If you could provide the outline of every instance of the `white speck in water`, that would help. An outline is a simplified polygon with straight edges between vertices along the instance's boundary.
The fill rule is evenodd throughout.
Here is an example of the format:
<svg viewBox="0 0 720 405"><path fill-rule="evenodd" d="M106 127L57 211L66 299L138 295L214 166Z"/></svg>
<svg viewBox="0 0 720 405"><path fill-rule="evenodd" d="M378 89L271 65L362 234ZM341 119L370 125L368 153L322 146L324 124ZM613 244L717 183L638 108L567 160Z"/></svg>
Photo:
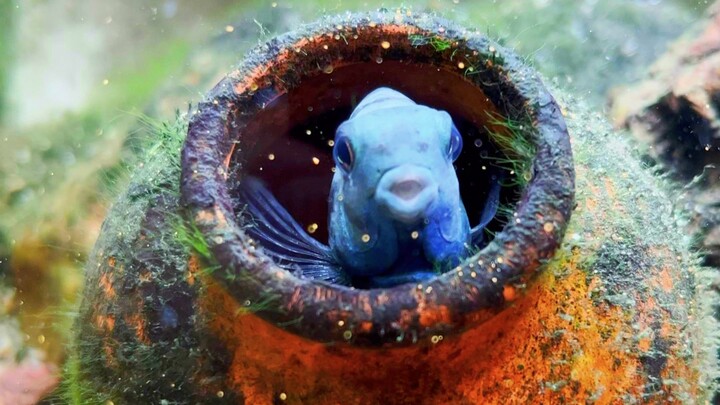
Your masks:
<svg viewBox="0 0 720 405"><path fill-rule="evenodd" d="M275 155L271 153L268 155L268 159L271 160L271 161L275 159Z"/></svg>
<svg viewBox="0 0 720 405"><path fill-rule="evenodd" d="M327 141L328 146L333 147L334 145L334 140L328 140L328 143Z"/></svg>
<svg viewBox="0 0 720 405"><path fill-rule="evenodd" d="M364 243L368 243L370 240L370 235L368 234L363 234L361 238L361 239Z"/></svg>
<svg viewBox="0 0 720 405"><path fill-rule="evenodd" d="M232 25L228 25L225 27L225 31L228 33L230 33L234 31L234 27Z"/></svg>
<svg viewBox="0 0 720 405"><path fill-rule="evenodd" d="M315 157L314 158L313 156L312 161L314 165L319 165L320 161L319 158Z"/></svg>
<svg viewBox="0 0 720 405"><path fill-rule="evenodd" d="M480 147L484 144L483 143L481 139L476 139L474 142L474 146L476 147Z"/></svg>
<svg viewBox="0 0 720 405"><path fill-rule="evenodd" d="M381 43L381 47L384 49L389 49L391 45L389 41L382 41Z"/></svg>
<svg viewBox="0 0 720 405"><path fill-rule="evenodd" d="M413 239L417 239L419 236L419 232L417 231L413 231L411 234L411 238Z"/></svg>
<svg viewBox="0 0 720 405"><path fill-rule="evenodd" d="M379 57L376 59L376 63L381 64L383 63L383 59L380 57Z"/></svg>
<svg viewBox="0 0 720 405"><path fill-rule="evenodd" d="M314 223L311 223L307 228L308 232L311 234L312 234L317 231L318 227L318 224Z"/></svg>

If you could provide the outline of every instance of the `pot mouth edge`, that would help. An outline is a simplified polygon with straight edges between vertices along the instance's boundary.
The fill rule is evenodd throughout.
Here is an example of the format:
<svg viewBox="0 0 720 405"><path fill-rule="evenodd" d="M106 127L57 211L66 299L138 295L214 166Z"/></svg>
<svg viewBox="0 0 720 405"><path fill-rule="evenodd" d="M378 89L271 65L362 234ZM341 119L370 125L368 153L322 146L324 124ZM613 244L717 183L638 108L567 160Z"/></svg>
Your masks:
<svg viewBox="0 0 720 405"><path fill-rule="evenodd" d="M478 33L465 30L441 18L424 14L404 15L400 21L395 14L379 12L375 14L355 14L325 19L274 39L249 54L240 68L227 76L209 94L191 120L183 152L181 194L188 215L204 235L213 255L221 265L243 275L232 280L218 279L237 302L258 301L270 292L275 298L271 309L257 310L256 315L295 334L321 342L347 342L362 346L406 345L441 335L455 332L488 319L504 307L503 289L521 279L530 280L543 261L550 258L560 244L571 212L574 196L574 173L569 137L560 108L535 73L511 52ZM228 127L240 110L246 114L254 95L266 88L256 83L269 83L279 92L287 89L277 75L282 72L290 81L303 79L286 65L305 48L322 49L324 45L340 44L334 37L341 35L356 35L377 46L373 53L382 52L386 42L376 40L382 36L393 47L397 41L416 41L424 37L429 42L405 49L427 64L448 57L436 49L448 46L468 51L485 63L477 66L498 80L484 87L481 75L470 78L506 114L526 114L531 118L536 154L533 162L535 175L530 179L516 208L517 220L506 225L490 244L456 268L423 284L402 285L387 289L360 290L294 277L264 256L241 230L235 218L226 181L234 144ZM499 97L493 97L487 86L497 86Z"/></svg>

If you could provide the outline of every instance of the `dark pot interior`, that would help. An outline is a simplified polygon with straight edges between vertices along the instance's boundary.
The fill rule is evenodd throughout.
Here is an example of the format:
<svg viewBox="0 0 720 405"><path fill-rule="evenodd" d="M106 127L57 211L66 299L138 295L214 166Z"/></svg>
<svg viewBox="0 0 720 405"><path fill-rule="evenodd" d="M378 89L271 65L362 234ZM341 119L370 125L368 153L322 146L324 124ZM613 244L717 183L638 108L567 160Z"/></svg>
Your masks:
<svg viewBox="0 0 720 405"><path fill-rule="evenodd" d="M506 178L510 179L510 169L497 163L495 158L504 156L488 135L488 113L498 113L482 91L455 72L446 72L429 65L400 61L372 61L343 66L329 73L319 72L304 79L297 88L271 98L263 109L256 114L240 137L232 165L244 173L261 178L297 221L306 228L314 224L312 236L327 244L328 197L333 173L332 144L336 128L349 117L355 105L372 90L382 86L394 88L418 103L449 112L464 138L464 149L456 163L462 198L472 225L477 224L486 200L491 178L502 172ZM501 201L503 206L513 206L519 197L519 189L509 186L502 189ZM494 232L499 231L506 220L499 214L488 229Z"/></svg>

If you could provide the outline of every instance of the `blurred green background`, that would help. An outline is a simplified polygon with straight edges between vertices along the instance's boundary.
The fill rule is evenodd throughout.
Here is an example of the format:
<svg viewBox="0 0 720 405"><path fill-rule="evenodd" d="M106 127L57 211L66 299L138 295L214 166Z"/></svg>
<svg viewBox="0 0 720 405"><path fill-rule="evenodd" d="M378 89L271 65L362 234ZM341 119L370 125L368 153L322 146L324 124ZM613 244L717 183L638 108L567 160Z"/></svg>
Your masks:
<svg viewBox="0 0 720 405"><path fill-rule="evenodd" d="M151 136L149 121L174 119L177 111L183 112L238 62L249 48L273 36L325 15L381 8L395 9L400 3L334 0L276 1L106 0L20 1L0 0L0 299L0 334L12 335L13 346L0 352L0 367L29 354L61 362L68 323L62 315L72 309L82 288L82 264L100 229L107 208L124 185L145 140ZM672 0L430 0L404 2L401 6L440 14L486 33L527 58L552 83L584 95L597 110L603 112L606 94L615 86L635 81L672 40L695 25L707 6L706 1Z"/></svg>

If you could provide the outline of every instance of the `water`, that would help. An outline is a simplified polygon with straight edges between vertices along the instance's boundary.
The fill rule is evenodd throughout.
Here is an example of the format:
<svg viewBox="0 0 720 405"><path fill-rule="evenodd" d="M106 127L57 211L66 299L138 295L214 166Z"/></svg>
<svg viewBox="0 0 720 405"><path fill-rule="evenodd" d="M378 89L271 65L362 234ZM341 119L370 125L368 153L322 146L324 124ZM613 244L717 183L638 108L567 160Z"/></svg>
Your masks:
<svg viewBox="0 0 720 405"><path fill-rule="evenodd" d="M322 16L377 9L384 5L373 1L247 2L218 1L202 6L190 1L171 0L154 2L107 2L75 1L60 3L4 2L0 9L0 47L0 265L2 288L0 342L0 396L20 385L34 392L10 397L31 404L55 385L59 369L67 365L72 320L84 282L83 269L109 207L137 171L149 164L139 159L162 123L192 112L203 94L235 66L252 47ZM603 114L606 97L612 88L636 81L677 36L697 23L707 5L690 1L529 1L475 2L461 1L406 1L412 12L437 12L463 26L473 28L512 49L544 75L547 83L583 98L591 110ZM318 241L326 241L327 228L325 212L316 213L301 207L322 205L332 176L330 154L334 122L346 115L352 102L337 95L330 98L341 101L332 121L317 119L327 106L316 104L301 107L317 121L299 128L298 137L311 137L319 151L302 152L289 148L262 152L265 175L274 177L270 163L283 162L283 154L302 157L310 170L323 170L322 183L313 193L299 197L310 183L295 184L296 190L280 196ZM466 201L472 201L485 184L482 179L471 185L477 156L486 159L496 154L486 133L466 139L467 156L457 166ZM163 335L177 329L193 309L168 306L162 312ZM348 77L340 64L330 63L317 66L323 82ZM380 54L371 60L378 72L392 70L392 57ZM293 392L277 391L273 399L298 401ZM289 126L292 101L276 123ZM543 390L562 390L562 384L546 380ZM214 393L219 400L232 398L227 387ZM577 234L593 243L593 231L577 229ZM418 96L434 94L429 80L427 93L415 86ZM379 42L378 50L393 51L390 42ZM469 212L472 221L478 221L479 212ZM433 345L444 337L436 334ZM388 13L406 13L390 8ZM462 123L470 131L473 123Z"/></svg>

